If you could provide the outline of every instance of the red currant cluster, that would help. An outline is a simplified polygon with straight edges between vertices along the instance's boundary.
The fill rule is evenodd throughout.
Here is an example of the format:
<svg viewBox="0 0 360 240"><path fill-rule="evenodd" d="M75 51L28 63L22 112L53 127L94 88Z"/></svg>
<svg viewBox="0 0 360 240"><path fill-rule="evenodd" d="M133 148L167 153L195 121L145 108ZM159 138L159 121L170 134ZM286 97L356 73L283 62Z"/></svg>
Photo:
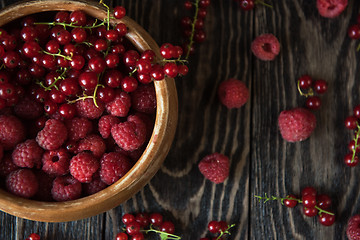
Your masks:
<svg viewBox="0 0 360 240"><path fill-rule="evenodd" d="M234 224L229 225L226 221L217 221L213 220L208 223L208 228L209 232L216 236L209 238L205 237L200 239L201 240L220 240L224 239L223 237L227 236L225 235L230 235L230 234L229 230L236 225Z"/></svg>
<svg viewBox="0 0 360 240"><path fill-rule="evenodd" d="M290 208L294 208L298 203L303 205L303 212L305 216L312 217L317 216L320 223L325 226L331 226L335 221L335 216L334 212L329 210L332 202L330 197L325 194L317 194L316 190L312 187L306 187L302 190L300 199L295 196L296 195L290 194L283 198L273 196L269 197L265 194L264 198L260 196L254 196L260 200L258 201L264 200L264 203L271 200L280 200L283 205Z"/></svg>
<svg viewBox="0 0 360 240"><path fill-rule="evenodd" d="M348 31L348 36L352 39L356 40L360 39L360 13L357 17L357 19L356 23L349 26ZM357 52L358 51L360 50L360 43L357 48Z"/></svg>
<svg viewBox="0 0 360 240"><path fill-rule="evenodd" d="M178 236L174 235L175 229L174 224L170 221L163 221L163 215L159 213L154 213L150 214L146 213L142 213L132 214L127 213L122 216L122 221L125 226L124 232L121 232L116 235L116 240L128 240L131 235L131 240L141 240L145 239L145 235L152 233L160 235L161 239L182 239Z"/></svg>
<svg viewBox="0 0 360 240"><path fill-rule="evenodd" d="M31 233L25 240L40 240L41 239L40 235L39 235L35 233Z"/></svg>
<svg viewBox="0 0 360 240"><path fill-rule="evenodd" d="M165 75L169 76L169 77L173 78L179 75L181 76L185 76L188 72L188 67L184 64L188 61L181 59L182 55L183 55L183 51L182 47L178 46L175 46L169 43L164 43L160 48L160 53L163 58L164 65L162 67L159 63L158 65L160 66L154 66L155 70L157 68L163 71ZM154 73L153 71L152 76L155 80L158 77L155 71Z"/></svg>
<svg viewBox="0 0 360 240"><path fill-rule="evenodd" d="M307 99L305 103L305 105L308 109L315 110L319 109L321 105L321 100L319 96L315 95L314 96L314 92L320 95L325 93L328 89L328 85L326 81L322 79L320 79L313 81L312 77L308 75L303 75L298 79L297 84L298 90L300 94L301 95L306 97ZM304 90L308 92L303 92Z"/></svg>
<svg viewBox="0 0 360 240"><path fill-rule="evenodd" d="M360 144L359 140L360 132L360 127L359 123L360 115L360 105L358 105L354 107L353 111L353 115L347 117L344 122L347 129L354 131L354 136L353 138L348 145L349 153L345 155L344 160L345 164L351 167L355 166L359 163L359 159L357 154L360 152Z"/></svg>
<svg viewBox="0 0 360 240"><path fill-rule="evenodd" d="M206 39L206 35L204 29L204 21L207 14L207 9L210 4L210 0L196 0L193 2L190 0L186 0L184 4L185 9L193 12L192 17L188 16L182 18L181 21L182 30L184 35L187 39L183 45L183 49L186 54L185 60L189 57L189 54L192 54L195 50L194 43L202 43Z"/></svg>
<svg viewBox="0 0 360 240"><path fill-rule="evenodd" d="M272 6L268 4L263 1L259 0L235 0L233 1L238 2L239 6L242 10L247 11L254 9L256 3L257 4L261 4L268 7L272 8Z"/></svg>

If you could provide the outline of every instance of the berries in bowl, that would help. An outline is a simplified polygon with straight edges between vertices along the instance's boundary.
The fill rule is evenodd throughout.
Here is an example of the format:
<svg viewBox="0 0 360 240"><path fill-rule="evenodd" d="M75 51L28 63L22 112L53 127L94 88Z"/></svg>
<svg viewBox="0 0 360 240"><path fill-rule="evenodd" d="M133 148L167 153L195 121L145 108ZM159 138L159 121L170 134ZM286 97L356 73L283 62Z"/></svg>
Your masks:
<svg viewBox="0 0 360 240"><path fill-rule="evenodd" d="M164 63L158 46L145 30L125 15L125 10L121 7L110 8L102 2L46 0L42 1L27 1L10 6L0 11L0 56L2 64L0 75L0 209L12 215L37 221L56 222L77 220L95 215L110 209L125 201L141 189L158 170L170 148L175 132L177 121L177 96L174 80L161 72Z"/></svg>

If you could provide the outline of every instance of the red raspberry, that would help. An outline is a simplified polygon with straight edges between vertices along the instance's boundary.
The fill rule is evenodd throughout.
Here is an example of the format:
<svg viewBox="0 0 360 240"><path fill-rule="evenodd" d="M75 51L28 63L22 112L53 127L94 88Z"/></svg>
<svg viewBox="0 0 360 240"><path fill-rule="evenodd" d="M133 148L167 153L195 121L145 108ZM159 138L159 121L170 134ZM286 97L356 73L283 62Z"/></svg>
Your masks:
<svg viewBox="0 0 360 240"><path fill-rule="evenodd" d="M50 119L46 121L45 126L37 135L36 140L40 146L46 150L55 150L61 147L61 146L65 141L67 138L67 129L65 125L59 120L54 119Z"/></svg>
<svg viewBox="0 0 360 240"><path fill-rule="evenodd" d="M334 18L341 14L344 11L348 4L348 0L317 0L317 8L320 15L327 18Z"/></svg>
<svg viewBox="0 0 360 240"><path fill-rule="evenodd" d="M66 175L69 171L70 156L66 150L62 148L59 149L45 152L42 157L42 170L46 173L50 175L57 176Z"/></svg>
<svg viewBox="0 0 360 240"><path fill-rule="evenodd" d="M29 169L19 169L12 172L7 176L6 181L6 186L9 192L10 192L18 196L26 198L30 198L35 195L38 190L38 182L34 173Z"/></svg>
<svg viewBox="0 0 360 240"><path fill-rule="evenodd" d="M100 117L102 114L105 108L105 106L103 102L97 100L98 108L94 103L94 102L92 98L88 98L84 100L80 100L76 102L76 106L77 112L79 116L91 119L95 119Z"/></svg>
<svg viewBox="0 0 360 240"><path fill-rule="evenodd" d="M41 160L43 152L43 150L37 143L34 139L29 139L24 142L17 145L12 153L13 162L18 166L20 167L33 168L33 167L40 168L41 166Z"/></svg>
<svg viewBox="0 0 360 240"><path fill-rule="evenodd" d="M114 100L106 104L106 108L108 113L114 116L121 117L125 117L127 116L131 106L131 98L129 94L123 91L119 90L116 92L116 96Z"/></svg>
<svg viewBox="0 0 360 240"><path fill-rule="evenodd" d="M265 61L273 60L279 54L280 50L280 44L277 38L272 34L263 34L256 37L253 41L251 45L251 49L254 55L258 58Z"/></svg>
<svg viewBox="0 0 360 240"><path fill-rule="evenodd" d="M27 119L36 119L40 117L43 113L43 109L44 109L42 104L28 97L26 97L22 99L14 106L14 114L20 118Z"/></svg>
<svg viewBox="0 0 360 240"><path fill-rule="evenodd" d="M72 119L65 122L68 132L68 140L73 141L77 141L87 136L92 130L92 122L85 118L80 118L76 117Z"/></svg>
<svg viewBox="0 0 360 240"><path fill-rule="evenodd" d="M141 118L141 120L145 123L147 132L146 135L147 136L146 139L150 139L151 136L154 128L155 120L153 116L145 113L139 112L135 112L134 116L135 115Z"/></svg>
<svg viewBox="0 0 360 240"><path fill-rule="evenodd" d="M287 141L291 142L302 141L308 138L316 127L316 118L313 113L308 110L304 108L297 108L290 110L281 112L278 119L278 123L281 135Z"/></svg>
<svg viewBox="0 0 360 240"><path fill-rule="evenodd" d="M118 119L117 117L110 115L104 115L99 119L98 126L99 133L100 133L102 137L106 139L107 138L111 135L111 128L116 124L120 123L119 117Z"/></svg>
<svg viewBox="0 0 360 240"><path fill-rule="evenodd" d="M80 198L82 190L82 186L80 182L71 176L69 175L65 175L67 176L61 176L57 177L54 179L51 191L53 199L56 201L65 201L74 200Z"/></svg>
<svg viewBox="0 0 360 240"><path fill-rule="evenodd" d="M91 195L96 193L106 188L108 185L101 180L99 173L99 171L93 175L93 180L89 183L87 183L83 184L83 192L87 195Z"/></svg>
<svg viewBox="0 0 360 240"><path fill-rule="evenodd" d="M349 220L347 225L346 234L349 240L360 240L360 215L353 215Z"/></svg>
<svg viewBox="0 0 360 240"><path fill-rule="evenodd" d="M98 135L92 134L94 135L90 135L81 140L78 145L77 152L78 153L85 151L89 151L97 158L99 158L105 153L106 149L106 145L103 139Z"/></svg>
<svg viewBox="0 0 360 240"><path fill-rule="evenodd" d="M120 153L116 152L109 152L111 153L104 154L102 158L101 159L100 176L102 180L102 181L109 185L110 185L118 180L123 176L131 169L132 165L130 160L124 155Z"/></svg>
<svg viewBox="0 0 360 240"><path fill-rule="evenodd" d="M133 92L131 94L131 104L134 109L138 111L146 113L151 114L155 113L156 109L156 96L155 89L153 84L142 84L144 85L139 85L137 89Z"/></svg>
<svg viewBox="0 0 360 240"><path fill-rule="evenodd" d="M12 172L20 168L16 165L14 163L12 160L11 154L10 153L3 155L3 159L0 164L0 175L1 177L5 177Z"/></svg>
<svg viewBox="0 0 360 240"><path fill-rule="evenodd" d="M249 97L249 91L245 84L241 81L236 79L229 79L225 81L224 81L219 85L218 90L218 95L221 102L225 106L230 109L233 108L239 108L244 105L247 101Z"/></svg>
<svg viewBox="0 0 360 240"><path fill-rule="evenodd" d="M73 157L70 161L70 167L69 165L70 173L71 175L80 182L84 183L88 183L91 182L93 174L98 170L99 166L100 165L98 160L90 153L86 152L82 152Z"/></svg>
<svg viewBox="0 0 360 240"><path fill-rule="evenodd" d="M127 119L127 121L118 124L113 126L111 130L112 137L113 137L118 146L127 151L133 151L141 147L144 143L146 139L146 127L143 121L138 116L134 115L130 115Z"/></svg>
<svg viewBox="0 0 360 240"><path fill-rule="evenodd" d="M0 115L0 144L3 146L4 150L10 150L25 139L25 130L24 126L20 120L16 117L11 115Z"/></svg>
<svg viewBox="0 0 360 240"><path fill-rule="evenodd" d="M225 181L229 174L229 167L230 163L228 157L222 154L218 153L215 153L208 155L203 158L198 165L198 167L200 171L204 176L206 178L211 181L215 183L221 183Z"/></svg>
<svg viewBox="0 0 360 240"><path fill-rule="evenodd" d="M145 146L143 146L140 148L133 151L126 151L123 149L117 146L116 146L114 150L116 152L122 153L124 155L130 158L134 163L140 158L143 153L145 149Z"/></svg>
<svg viewBox="0 0 360 240"><path fill-rule="evenodd" d="M40 201L45 201L49 202L53 201L53 199L51 194L52 184L54 179L55 178L47 174L41 170L38 170L33 173L35 174L38 181L39 187L39 189L33 198Z"/></svg>

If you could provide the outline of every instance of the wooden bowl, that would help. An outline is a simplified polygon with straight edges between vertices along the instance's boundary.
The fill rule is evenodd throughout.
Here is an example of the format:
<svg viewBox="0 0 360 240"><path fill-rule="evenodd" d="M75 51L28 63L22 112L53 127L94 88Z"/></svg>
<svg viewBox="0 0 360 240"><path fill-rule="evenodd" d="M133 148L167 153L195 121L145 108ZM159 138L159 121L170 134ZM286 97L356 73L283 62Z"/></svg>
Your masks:
<svg viewBox="0 0 360 240"><path fill-rule="evenodd" d="M157 104L156 117L155 124L151 138L145 150L140 158L128 173L119 180L105 189L95 194L72 201L62 202L44 202L20 198L0 189L0 210L19 217L37 221L52 222L60 222L77 220L93 216L113 208L117 206L131 197L150 181L160 167L166 156L169 150L175 134L177 122L177 112L178 108L176 87L173 79L169 78L163 80L154 82L156 92ZM58 11L62 10L66 11L81 10L93 17L103 20L107 17L106 9L97 2L92 2L83 0L79 1L62 0L40 0L36 1L26 1L12 5L4 9L0 13L0 27L16 19L35 13L50 11ZM111 19L111 23L122 22L126 24L129 30L126 36L140 52L151 48L156 54L160 58L158 45L144 29L128 17L125 17L120 20Z"/></svg>

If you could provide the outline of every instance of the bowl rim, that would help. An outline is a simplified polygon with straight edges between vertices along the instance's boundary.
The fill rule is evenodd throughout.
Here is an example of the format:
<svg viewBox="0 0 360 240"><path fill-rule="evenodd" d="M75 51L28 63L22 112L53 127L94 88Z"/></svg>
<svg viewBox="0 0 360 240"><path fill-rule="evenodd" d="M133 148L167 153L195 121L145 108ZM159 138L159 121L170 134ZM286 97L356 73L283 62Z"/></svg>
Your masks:
<svg viewBox="0 0 360 240"><path fill-rule="evenodd" d="M154 127L151 137L141 157L127 173L119 180L101 191L89 196L70 201L62 202L45 202L27 199L19 197L0 189L0 210L15 216L31 220L46 222L62 222L78 220L90 217L101 213L116 207L130 198L148 183L158 170L163 162L170 149L176 130L178 115L178 104L177 93L174 79L166 77L160 81L154 81L157 103L156 115ZM63 11L83 10L86 14L99 19L103 19L107 16L106 9L97 2L81 0L34 0L32 1L24 1L15 3L4 8L0 11L0 27L12 21L25 16L41 12L56 11ZM121 19L110 19L112 25L119 22L127 24L128 31L126 38L141 52L148 49L152 49L155 53L157 58L161 59L158 45L148 33L139 25L127 16Z"/></svg>

